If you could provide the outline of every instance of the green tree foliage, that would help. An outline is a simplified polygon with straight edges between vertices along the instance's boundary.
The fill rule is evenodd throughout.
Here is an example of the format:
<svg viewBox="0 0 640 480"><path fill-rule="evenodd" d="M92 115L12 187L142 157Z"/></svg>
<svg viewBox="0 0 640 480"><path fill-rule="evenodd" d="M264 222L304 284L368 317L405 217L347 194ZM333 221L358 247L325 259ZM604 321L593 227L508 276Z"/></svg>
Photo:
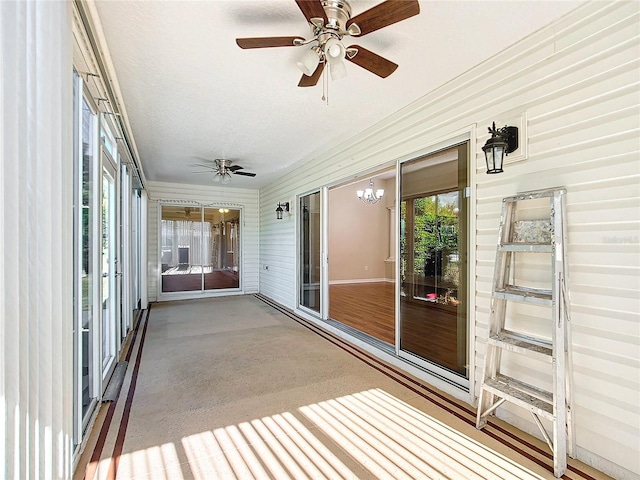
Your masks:
<svg viewBox="0 0 640 480"><path fill-rule="evenodd" d="M436 275L442 275L442 263L447 271L447 280L457 285L457 272L453 271L457 265L451 265L457 262L451 262L448 257L458 252L458 227L457 202L451 200L457 198L450 195L433 195L414 199L412 202L401 202L401 257L405 260L406 246L406 230L407 204L413 204L413 249L413 269L416 273L426 275L426 263L437 264ZM404 267L402 271L404 280Z"/></svg>

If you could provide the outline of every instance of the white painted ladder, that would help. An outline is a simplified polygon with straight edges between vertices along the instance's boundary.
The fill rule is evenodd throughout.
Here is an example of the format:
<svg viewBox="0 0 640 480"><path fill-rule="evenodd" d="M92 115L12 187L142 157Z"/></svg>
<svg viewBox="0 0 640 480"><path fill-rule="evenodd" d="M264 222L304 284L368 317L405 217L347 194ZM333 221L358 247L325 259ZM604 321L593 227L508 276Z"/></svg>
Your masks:
<svg viewBox="0 0 640 480"><path fill-rule="evenodd" d="M503 199L493 287L487 346L477 414L476 427L481 430L487 423L487 417L506 401L529 410L553 454L555 476L560 477L565 473L567 462L566 455L574 457L574 437L572 423L572 373L570 329L569 289L568 285L565 188L522 193ZM541 360L549 365L552 387L551 391L529 384L501 372L502 354L506 351L530 359ZM544 307L535 311L549 311L549 337L540 337L509 329L508 306L510 302L533 304ZM516 284L515 272L519 257L525 253L545 254L550 258L552 275L549 288L533 288ZM549 198L549 217L542 220L517 220L517 209L526 210L528 204ZM552 424L550 435L540 419L546 419Z"/></svg>

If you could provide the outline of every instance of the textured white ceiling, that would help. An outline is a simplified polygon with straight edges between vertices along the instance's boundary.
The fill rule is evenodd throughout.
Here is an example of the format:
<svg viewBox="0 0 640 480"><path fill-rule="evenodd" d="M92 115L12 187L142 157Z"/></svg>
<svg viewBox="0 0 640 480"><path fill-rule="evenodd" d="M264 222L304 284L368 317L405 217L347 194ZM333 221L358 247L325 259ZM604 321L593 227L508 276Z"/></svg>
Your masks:
<svg viewBox="0 0 640 480"><path fill-rule="evenodd" d="M235 37L309 35L308 23L293 0L127 1L96 1L96 6L113 61L145 175L148 180L210 185L212 175L195 173L203 159L227 158L258 174L255 178L234 176L230 185L241 188L258 188L275 180L284 170L355 135L579 5L582 0L420 1L421 14L350 42L349 36L344 44L357 43L399 64L398 70L384 80L347 61L348 77L329 83L329 105L322 101L322 82L313 88L297 88L301 74L294 63L304 50L294 47L243 50L236 46ZM368 0L350 0L353 16L381 2Z"/></svg>

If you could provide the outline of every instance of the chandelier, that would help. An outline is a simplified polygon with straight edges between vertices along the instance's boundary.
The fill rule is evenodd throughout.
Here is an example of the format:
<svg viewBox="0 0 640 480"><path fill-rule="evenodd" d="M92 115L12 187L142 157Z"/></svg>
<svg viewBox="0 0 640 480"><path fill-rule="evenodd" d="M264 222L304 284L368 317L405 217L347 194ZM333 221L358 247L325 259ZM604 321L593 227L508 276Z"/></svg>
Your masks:
<svg viewBox="0 0 640 480"><path fill-rule="evenodd" d="M383 197L384 193L384 189L375 189L373 179L370 179L369 186L364 190L357 190L357 197L364 202L368 204L373 204L379 201Z"/></svg>

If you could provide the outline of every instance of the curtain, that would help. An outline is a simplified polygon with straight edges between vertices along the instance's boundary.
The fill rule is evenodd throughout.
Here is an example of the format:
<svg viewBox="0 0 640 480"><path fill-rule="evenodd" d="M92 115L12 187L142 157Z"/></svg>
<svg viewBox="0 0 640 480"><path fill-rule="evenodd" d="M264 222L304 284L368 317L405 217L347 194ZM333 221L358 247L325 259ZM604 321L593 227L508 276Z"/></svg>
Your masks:
<svg viewBox="0 0 640 480"><path fill-rule="evenodd" d="M72 132L73 78L71 24L71 3L58 1L36 2L4 2L0 3L0 108L3 120L0 126L0 326L0 477L10 479L66 479L72 476L73 396L73 165Z"/></svg>
<svg viewBox="0 0 640 480"><path fill-rule="evenodd" d="M161 227L162 262L174 267L181 263L184 264L209 266L211 259L211 224L208 222L180 221L162 220Z"/></svg>

